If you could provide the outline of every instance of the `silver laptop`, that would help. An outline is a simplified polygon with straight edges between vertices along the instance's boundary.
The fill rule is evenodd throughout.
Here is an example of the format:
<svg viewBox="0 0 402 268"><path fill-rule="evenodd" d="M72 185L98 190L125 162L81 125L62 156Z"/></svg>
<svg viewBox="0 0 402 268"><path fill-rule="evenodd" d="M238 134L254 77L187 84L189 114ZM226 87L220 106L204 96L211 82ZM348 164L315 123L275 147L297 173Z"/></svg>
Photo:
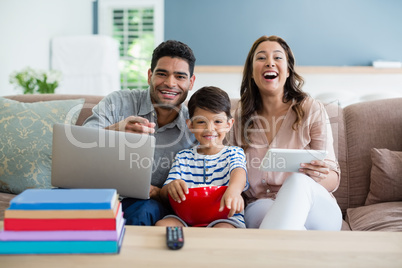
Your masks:
<svg viewBox="0 0 402 268"><path fill-rule="evenodd" d="M155 137L150 135L145 135L137 134L71 125L59 124L55 124L53 128L53 138L51 182L54 187L67 188L113 188L122 196L143 199L148 199L150 189L155 143Z"/></svg>

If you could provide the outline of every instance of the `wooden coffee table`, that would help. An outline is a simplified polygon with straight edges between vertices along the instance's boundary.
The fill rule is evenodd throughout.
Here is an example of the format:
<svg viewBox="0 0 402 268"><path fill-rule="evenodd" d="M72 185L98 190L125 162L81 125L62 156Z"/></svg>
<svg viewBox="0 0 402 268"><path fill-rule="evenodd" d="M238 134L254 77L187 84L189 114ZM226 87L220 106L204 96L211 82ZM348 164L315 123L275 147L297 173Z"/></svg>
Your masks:
<svg viewBox="0 0 402 268"><path fill-rule="evenodd" d="M174 251L167 248L165 242L165 227L155 227L127 226L122 248L120 254L114 255L30 255L0 256L0 266L5 268L14 267L33 268L58 267L62 268L85 267L106 267L111 268L146 267L242 267L396 267L402 267L402 233L378 232L357 232L345 231L337 232L315 231L282 231L247 229L222 229L184 228L185 244L182 249Z"/></svg>

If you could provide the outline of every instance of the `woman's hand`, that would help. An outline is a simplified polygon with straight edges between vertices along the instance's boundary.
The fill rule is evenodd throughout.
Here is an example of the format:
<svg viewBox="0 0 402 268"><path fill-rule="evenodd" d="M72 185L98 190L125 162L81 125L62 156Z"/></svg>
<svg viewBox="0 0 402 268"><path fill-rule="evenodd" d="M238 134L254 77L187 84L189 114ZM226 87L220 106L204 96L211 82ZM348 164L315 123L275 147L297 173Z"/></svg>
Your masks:
<svg viewBox="0 0 402 268"><path fill-rule="evenodd" d="M310 163L302 163L301 166L302 168L299 169L299 171L309 176L318 183L319 183L327 178L330 173L330 169L328 164L324 161L319 160L315 160Z"/></svg>
<svg viewBox="0 0 402 268"><path fill-rule="evenodd" d="M228 187L221 199L220 207L219 211L222 212L226 205L226 207L231 210L230 211L227 217L231 217L236 213L243 211L244 207L244 201L241 195L241 191L240 193L234 189L229 187Z"/></svg>
<svg viewBox="0 0 402 268"><path fill-rule="evenodd" d="M170 195L173 200L179 203L186 200L185 194L189 194L187 185L185 181L180 179L176 179L166 185L168 194Z"/></svg>
<svg viewBox="0 0 402 268"><path fill-rule="evenodd" d="M329 164L324 161L316 160L318 161L312 161L311 163L307 163L301 164L302 169L300 167L299 171L309 176L315 181L320 184L330 192L332 192L336 190L339 184L339 174L332 169L331 169Z"/></svg>

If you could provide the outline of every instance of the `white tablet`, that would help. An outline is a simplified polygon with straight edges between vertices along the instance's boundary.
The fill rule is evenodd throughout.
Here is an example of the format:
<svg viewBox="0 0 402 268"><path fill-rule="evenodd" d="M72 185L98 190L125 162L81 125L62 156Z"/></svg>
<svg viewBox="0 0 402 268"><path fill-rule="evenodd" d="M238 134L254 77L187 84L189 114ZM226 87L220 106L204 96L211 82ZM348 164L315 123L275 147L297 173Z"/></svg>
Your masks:
<svg viewBox="0 0 402 268"><path fill-rule="evenodd" d="M316 150L294 149L284 149L274 148L269 150L263 159L259 169L266 171L292 172L298 172L301 167L300 164L303 163L309 163L314 160L322 160L327 156L327 151L323 150Z"/></svg>

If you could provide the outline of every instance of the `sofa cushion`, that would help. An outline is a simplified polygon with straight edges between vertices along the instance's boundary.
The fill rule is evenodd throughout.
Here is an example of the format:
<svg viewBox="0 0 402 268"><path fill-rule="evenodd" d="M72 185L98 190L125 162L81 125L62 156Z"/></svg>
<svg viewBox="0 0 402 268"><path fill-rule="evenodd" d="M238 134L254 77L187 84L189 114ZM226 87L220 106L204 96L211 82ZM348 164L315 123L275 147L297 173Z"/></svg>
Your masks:
<svg viewBox="0 0 402 268"><path fill-rule="evenodd" d="M345 214L349 204L348 201L348 181L347 172L343 172L346 170L346 141L344 124L343 115L343 109L336 103L326 103L325 106L330 122L331 127L334 140L334 148L335 152L341 171L340 185L337 190L333 193L342 211L343 215Z"/></svg>
<svg viewBox="0 0 402 268"><path fill-rule="evenodd" d="M26 94L24 95L15 95L5 96L5 98L15 100L22 102L31 103L42 101L62 100L81 99L85 99L85 102L75 125L82 125L87 118L92 114L92 108L100 102L105 96L91 95L80 95L58 94Z"/></svg>
<svg viewBox="0 0 402 268"><path fill-rule="evenodd" d="M387 202L385 203L381 203L365 206L355 208L351 208L347 209L346 222L347 220L352 231L402 231L402 202Z"/></svg>
<svg viewBox="0 0 402 268"><path fill-rule="evenodd" d="M398 99L388 99L358 103L348 106L344 108L344 114L347 142L347 165L346 169L342 169L342 174L346 174L348 181L347 190L349 198L348 203L349 208L364 206L370 187L370 176L372 164L371 159L371 148L386 148L393 151L402 151L402 139L401 98Z"/></svg>
<svg viewBox="0 0 402 268"><path fill-rule="evenodd" d="M24 103L4 98L0 98L0 132L2 133L0 137L0 191L9 193L18 194L28 188L50 188L52 141L53 124L58 123L75 124L84 102L84 99L28 103Z"/></svg>
<svg viewBox="0 0 402 268"><path fill-rule="evenodd" d="M3 221L4 219L4 211L9 207L10 203L10 201L17 195L5 193L0 193L0 221Z"/></svg>
<svg viewBox="0 0 402 268"><path fill-rule="evenodd" d="M371 174L370 191L364 204L367 205L384 202L398 201L402 201L402 152L392 151L385 149L380 149L372 148L371 153L372 165Z"/></svg>

